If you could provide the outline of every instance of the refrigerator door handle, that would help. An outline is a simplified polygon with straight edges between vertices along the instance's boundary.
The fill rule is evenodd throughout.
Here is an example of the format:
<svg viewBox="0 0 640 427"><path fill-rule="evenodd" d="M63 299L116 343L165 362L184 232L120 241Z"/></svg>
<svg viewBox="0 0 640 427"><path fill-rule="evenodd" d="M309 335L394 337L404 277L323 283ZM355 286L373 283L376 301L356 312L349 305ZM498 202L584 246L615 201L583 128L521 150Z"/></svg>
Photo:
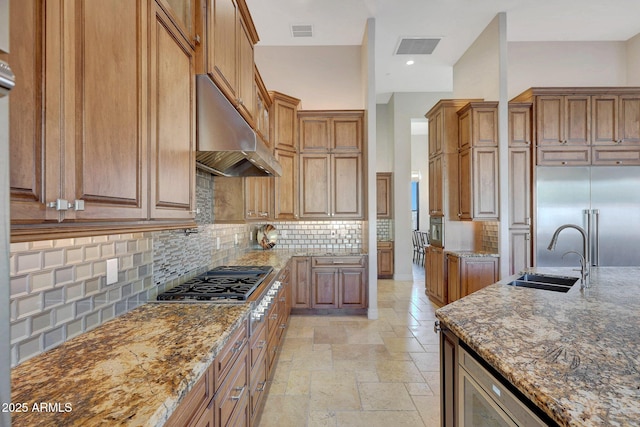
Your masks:
<svg viewBox="0 0 640 427"><path fill-rule="evenodd" d="M593 233L592 232L593 247L593 256L591 260L592 266L598 266L599 262L599 209L592 209L590 217L594 218L593 219L592 227Z"/></svg>
<svg viewBox="0 0 640 427"><path fill-rule="evenodd" d="M588 209L583 209L584 220L584 224L587 236L587 253L584 254L585 260L589 265L593 265L593 256L594 252L593 243L593 227L592 210Z"/></svg>

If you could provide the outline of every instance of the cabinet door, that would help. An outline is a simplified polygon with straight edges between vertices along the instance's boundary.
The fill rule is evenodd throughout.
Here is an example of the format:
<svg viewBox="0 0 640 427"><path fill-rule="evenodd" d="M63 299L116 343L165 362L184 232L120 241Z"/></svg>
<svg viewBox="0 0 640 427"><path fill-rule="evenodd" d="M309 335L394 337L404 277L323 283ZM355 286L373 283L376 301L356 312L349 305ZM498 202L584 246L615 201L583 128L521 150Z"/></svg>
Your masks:
<svg viewBox="0 0 640 427"><path fill-rule="evenodd" d="M298 156L295 152L276 149L276 158L282 167L282 176L274 178L274 215L275 219L297 219L299 215L298 212Z"/></svg>
<svg viewBox="0 0 640 427"><path fill-rule="evenodd" d="M444 276L444 256L443 249L431 246L428 246L426 254L426 273L425 277L427 282L426 285L428 294L437 304L442 305L446 304L446 300L447 296L445 291Z"/></svg>
<svg viewBox="0 0 640 427"><path fill-rule="evenodd" d="M509 148L509 227L526 227L530 225L531 211L531 154L529 148Z"/></svg>
<svg viewBox="0 0 640 427"><path fill-rule="evenodd" d="M473 177L473 149L467 149L459 153L458 158L459 187L458 191L459 197L458 219L468 220L473 219L473 212L472 199L474 190L472 181Z"/></svg>
<svg viewBox="0 0 640 427"><path fill-rule="evenodd" d="M367 288L366 273L364 268L341 268L339 271L339 293L338 308L367 308L366 293Z"/></svg>
<svg viewBox="0 0 640 427"><path fill-rule="evenodd" d="M529 228L525 229L517 229L509 230L510 244L510 275L518 273L532 265L531 258L531 234Z"/></svg>
<svg viewBox="0 0 640 427"><path fill-rule="evenodd" d="M195 93L194 52L181 36L177 35L172 23L160 8L156 6L151 32L151 97L150 101L151 119L151 217L157 219L169 218L174 219L192 219L195 202L195 128L194 105Z"/></svg>
<svg viewBox="0 0 640 427"><path fill-rule="evenodd" d="M330 190L332 195L331 212L331 217L350 218L362 218L362 208L363 204L362 197L363 190L362 177L362 158L361 154L335 154L331 156L331 177Z"/></svg>
<svg viewBox="0 0 640 427"><path fill-rule="evenodd" d="M147 218L147 160L146 103L147 91L146 58L147 8L140 3L123 0L106 2L83 1L76 12L80 19L75 20L76 54L75 76L72 81L75 86L76 114L74 142L69 148L73 147L75 168L75 190L69 200L85 200L85 210L74 212L76 219L109 219L113 218L142 219ZM189 86L185 86L185 98L190 101ZM187 143L191 142L191 128L187 128ZM189 76L191 68L182 68L181 72ZM104 51L112 52L106 62ZM187 117L190 117L190 108L187 102ZM66 212L65 217L75 217ZM74 169L65 164L65 169Z"/></svg>
<svg viewBox="0 0 640 427"><path fill-rule="evenodd" d="M330 151L331 127L331 119L324 116L309 115L309 116L301 114L299 120L300 144L300 153L306 153L315 152L326 153Z"/></svg>
<svg viewBox="0 0 640 427"><path fill-rule="evenodd" d="M443 215L443 155L439 155L430 159L429 162L429 209L430 215L441 216Z"/></svg>
<svg viewBox="0 0 640 427"><path fill-rule="evenodd" d="M593 110L592 111L592 138L593 144L599 145L616 144L618 140L618 127L619 107L618 96L614 95L596 95L592 97Z"/></svg>
<svg viewBox="0 0 640 427"><path fill-rule="evenodd" d="M447 262L447 284L448 294L447 303L450 303L460 298L460 290L461 286L460 275L460 258L457 256L451 254L446 256Z"/></svg>
<svg viewBox="0 0 640 427"><path fill-rule="evenodd" d="M300 154L300 165L301 169L300 174L301 185L300 192L300 204L301 202L300 215L302 218L311 217L329 218L331 213L330 208L330 175L331 167L329 154Z"/></svg>
<svg viewBox="0 0 640 427"><path fill-rule="evenodd" d="M267 177L245 177L245 203L246 219L268 219L272 217L271 199L272 185L271 185L273 178Z"/></svg>
<svg viewBox="0 0 640 427"><path fill-rule="evenodd" d="M579 96L565 96L565 103L564 134L564 144L575 145L582 145L587 146L591 144L590 124L591 122L591 96Z"/></svg>
<svg viewBox="0 0 640 427"><path fill-rule="evenodd" d="M498 197L499 193L498 184L498 163L497 148L485 147L472 149L473 165L473 192L472 196L473 216L474 219L498 219Z"/></svg>
<svg viewBox="0 0 640 427"><path fill-rule="evenodd" d="M393 242L378 242L377 251L378 261L377 272L378 278L392 278L394 273Z"/></svg>
<svg viewBox="0 0 640 427"><path fill-rule="evenodd" d="M60 107L61 87L59 74L62 49L61 41L54 25L44 22L45 15L51 21L57 13L58 29L62 19L60 5L54 2L14 1L10 8L10 40L12 54L0 54L0 58L9 64L20 81L11 92L9 99L9 134L11 218L12 224L28 222L59 221L59 213L53 209L47 209L45 195L51 202L60 196L59 186L61 181L60 172L61 114ZM51 68L45 76L44 70L47 63ZM45 118L50 118L44 127ZM46 57L45 48L50 52Z"/></svg>
<svg viewBox="0 0 640 427"><path fill-rule="evenodd" d="M429 158L437 155L442 154L443 140L443 112L440 108L430 116L428 117L429 137Z"/></svg>
<svg viewBox="0 0 640 427"><path fill-rule="evenodd" d="M509 104L509 146L514 147L518 146L525 147L531 147L531 103L525 104Z"/></svg>
<svg viewBox="0 0 640 427"><path fill-rule="evenodd" d="M208 45L208 71L221 90L234 104L237 97L236 88L238 87L237 64L238 41L240 33L238 26L239 22L238 8L235 0L212 0L212 5L209 12Z"/></svg>
<svg viewBox="0 0 640 427"><path fill-rule="evenodd" d="M558 145L564 140L563 127L563 115L564 111L563 104L563 96L538 96L536 99L536 141L538 146L549 145Z"/></svg>
<svg viewBox="0 0 640 427"><path fill-rule="evenodd" d="M463 113L459 114L458 119L458 150L464 150L470 148L472 145L472 115L471 109L467 109Z"/></svg>
<svg viewBox="0 0 640 427"><path fill-rule="evenodd" d="M297 115L297 107L300 101L294 98L275 92L270 92L273 102L269 116L271 121L271 133L274 143L274 148L294 152L298 150L297 124L298 120Z"/></svg>
<svg viewBox="0 0 640 427"><path fill-rule="evenodd" d="M462 258L460 268L461 292L461 297L466 296L491 284L497 282L498 272L498 259L493 257L473 257L471 258Z"/></svg>
<svg viewBox="0 0 640 427"><path fill-rule="evenodd" d="M311 300L312 304L312 308L338 308L339 304L339 298L338 289L339 287L338 268L324 268L320 269L312 269L312 296Z"/></svg>
<svg viewBox="0 0 640 427"><path fill-rule="evenodd" d="M292 303L291 304L293 308L307 308L311 307L311 281L310 258L306 257L292 257L292 279L291 283L292 295L291 294Z"/></svg>
<svg viewBox="0 0 640 427"><path fill-rule="evenodd" d="M250 126L255 127L256 115L256 97L254 67L254 46L243 19L240 19L239 27L240 29L239 33L238 68L238 109Z"/></svg>
<svg viewBox="0 0 640 427"><path fill-rule="evenodd" d="M332 119L331 130L331 148L333 152L361 152L363 140L362 132L363 124L363 117L361 113L353 117L335 117Z"/></svg>
<svg viewBox="0 0 640 427"><path fill-rule="evenodd" d="M457 351L458 349L458 339L454 334L447 330L443 329L440 333L440 359L441 363L440 376L441 408L441 414L442 418L441 423L441 427L454 427L458 426L457 417L458 412L457 403L458 365Z"/></svg>
<svg viewBox="0 0 640 427"><path fill-rule="evenodd" d="M627 144L640 145L640 94L631 94L629 95L621 95L619 98L619 123L618 141L622 144Z"/></svg>
<svg viewBox="0 0 640 427"><path fill-rule="evenodd" d="M393 200L393 188L392 173L388 172L376 174L376 196L377 218L382 219L388 219L392 218Z"/></svg>
<svg viewBox="0 0 640 427"><path fill-rule="evenodd" d="M574 96L537 96L537 145L579 145L588 146L590 142L590 124L591 104L589 96Z"/></svg>

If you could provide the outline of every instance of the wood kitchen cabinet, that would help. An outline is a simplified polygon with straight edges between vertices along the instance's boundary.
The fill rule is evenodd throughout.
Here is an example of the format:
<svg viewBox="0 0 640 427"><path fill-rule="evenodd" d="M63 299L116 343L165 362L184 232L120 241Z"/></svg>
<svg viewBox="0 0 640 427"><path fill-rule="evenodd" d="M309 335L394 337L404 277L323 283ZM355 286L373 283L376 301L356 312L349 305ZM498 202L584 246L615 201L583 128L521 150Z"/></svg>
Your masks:
<svg viewBox="0 0 640 427"><path fill-rule="evenodd" d="M255 130L262 140L269 148L273 149L270 134L270 111L273 101L267 90L265 85L257 68L254 64L256 110L255 111Z"/></svg>
<svg viewBox="0 0 640 427"><path fill-rule="evenodd" d="M459 339L448 329L442 328L439 335L440 349L440 365L441 427L458 427L458 396L458 351L458 345Z"/></svg>
<svg viewBox="0 0 640 427"><path fill-rule="evenodd" d="M378 262L377 269L377 274L379 279L389 279L393 278L394 270L394 246L392 241L377 241L377 258Z"/></svg>
<svg viewBox="0 0 640 427"><path fill-rule="evenodd" d="M498 281L498 264L499 258L491 256L479 256L469 255L461 256L454 253L449 253L446 255L447 265L447 303L457 300Z"/></svg>
<svg viewBox="0 0 640 427"><path fill-rule="evenodd" d="M245 177L244 187L245 195L245 218L249 220L255 219L260 220L273 219L273 182L275 178L269 177Z"/></svg>
<svg viewBox="0 0 640 427"><path fill-rule="evenodd" d="M532 242L530 238L532 223L532 196L533 192L532 185L532 152L531 137L532 133L531 116L532 103L516 103L509 103L509 163L508 168L509 172L508 187L509 213L509 226L510 250L509 265L510 275L532 265Z"/></svg>
<svg viewBox="0 0 640 427"><path fill-rule="evenodd" d="M445 286L444 264L445 262L444 252L443 248L432 246L427 246L425 254L425 267L426 293L429 298L438 305L441 306L447 304L447 290Z"/></svg>
<svg viewBox="0 0 640 427"><path fill-rule="evenodd" d="M428 119L429 133L429 212L431 216L449 216L457 220L458 207L458 163L457 159L458 147L458 120L457 111L470 102L481 100L461 99L442 99L424 115Z"/></svg>
<svg viewBox="0 0 640 427"><path fill-rule="evenodd" d="M364 187L362 141L363 111L302 111L298 113L300 134L300 217L307 219L335 219L339 218L360 219L364 214Z"/></svg>
<svg viewBox="0 0 640 427"><path fill-rule="evenodd" d="M367 294L367 285L366 256L345 256L343 257L311 257L311 308L318 309L363 309L368 307Z"/></svg>
<svg viewBox="0 0 640 427"><path fill-rule="evenodd" d="M640 165L640 88L634 87L555 87L553 88L531 88L514 98L512 102L533 102L535 117L533 121L536 146L535 165L554 166L612 165Z"/></svg>
<svg viewBox="0 0 640 427"><path fill-rule="evenodd" d="M391 219L393 216L393 181L391 172L378 172L376 175L376 194L377 216L378 219Z"/></svg>
<svg viewBox="0 0 640 427"><path fill-rule="evenodd" d="M291 276L291 301L292 309L302 308L307 309L311 307L311 261L310 257L292 257Z"/></svg>
<svg viewBox="0 0 640 427"><path fill-rule="evenodd" d="M459 203L458 216L460 220L483 220L498 219L499 192L498 185L498 139L497 102L471 102L458 111L459 138L458 169L458 199Z"/></svg>
<svg viewBox="0 0 640 427"><path fill-rule="evenodd" d="M299 164L297 134L297 113L300 100L278 92L269 92L273 101L270 111L270 123L271 133L275 150L275 156L282 168L282 175L274 179L274 218L284 220L294 220L299 218Z"/></svg>
<svg viewBox="0 0 640 427"><path fill-rule="evenodd" d="M247 7L244 0L208 0L206 14L207 37L206 44L207 53L206 64L206 71L229 100L243 116L250 126L255 127L256 99L254 68L254 54L253 47L259 39Z"/></svg>
<svg viewBox="0 0 640 427"><path fill-rule="evenodd" d="M117 230L174 228L193 226L195 190L194 162L193 47L181 34L158 3L117 1L111 2L75 2L63 5L63 1L39 2L18 2L11 7L12 21L11 44L18 47L13 52L33 52L8 58L24 83L18 86L10 98L11 122L10 162L12 242L75 235L102 234ZM109 61L104 61L104 50L114 52Z"/></svg>

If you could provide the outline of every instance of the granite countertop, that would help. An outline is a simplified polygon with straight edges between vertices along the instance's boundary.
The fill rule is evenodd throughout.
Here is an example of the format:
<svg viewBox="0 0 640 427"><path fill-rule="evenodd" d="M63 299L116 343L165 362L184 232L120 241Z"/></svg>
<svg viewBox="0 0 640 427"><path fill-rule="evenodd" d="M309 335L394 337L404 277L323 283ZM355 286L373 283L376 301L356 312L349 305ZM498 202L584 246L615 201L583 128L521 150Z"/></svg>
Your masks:
<svg viewBox="0 0 640 427"><path fill-rule="evenodd" d="M445 250L444 253L447 254L451 254L461 258L476 257L499 257L499 254L491 252L485 251L458 250Z"/></svg>
<svg viewBox="0 0 640 427"><path fill-rule="evenodd" d="M599 267L591 270L591 288L581 290L579 282L566 294L556 292L506 286L506 279L441 308L435 312L442 324L453 332L561 426L637 426L640 418L640 268ZM577 277L579 273L567 268L539 268L532 271Z"/></svg>
<svg viewBox="0 0 640 427"><path fill-rule="evenodd" d="M249 316L249 304L235 305L211 304L149 303L135 309L65 343L58 347L26 361L12 369L12 404L26 403L27 412L12 412L12 423L16 426L75 426L108 425L155 426L164 424L181 400L202 375L234 331ZM54 405L54 412L34 412L33 405L42 403Z"/></svg>
<svg viewBox="0 0 640 427"><path fill-rule="evenodd" d="M346 250L309 249L271 249L269 250L260 250L250 251L238 258L232 261L232 264L239 265L270 265L277 269L283 268L291 257L298 256L359 256L367 254L360 251Z"/></svg>

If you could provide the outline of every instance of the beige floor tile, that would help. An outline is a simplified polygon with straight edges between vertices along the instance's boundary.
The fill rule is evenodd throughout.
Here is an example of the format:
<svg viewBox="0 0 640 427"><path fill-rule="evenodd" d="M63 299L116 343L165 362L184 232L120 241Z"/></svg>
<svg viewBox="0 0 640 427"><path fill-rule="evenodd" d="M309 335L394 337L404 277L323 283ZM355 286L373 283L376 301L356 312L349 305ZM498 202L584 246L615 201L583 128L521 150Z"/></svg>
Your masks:
<svg viewBox="0 0 640 427"><path fill-rule="evenodd" d="M337 412L337 425L347 427L416 427L425 426L418 412L416 411L358 411L356 412L351 411L347 412ZM436 425L426 425L429 427L436 427Z"/></svg>
<svg viewBox="0 0 640 427"><path fill-rule="evenodd" d="M404 384L400 383L378 383L363 383L359 384L359 389L362 407L363 410L415 410L413 402Z"/></svg>
<svg viewBox="0 0 640 427"><path fill-rule="evenodd" d="M259 425L261 427L297 427L304 426L308 417L309 407L309 400L307 396L294 396L274 395L269 392L267 396L263 411Z"/></svg>
<svg viewBox="0 0 640 427"><path fill-rule="evenodd" d="M385 345L390 352L424 352L423 348L416 338L412 337L408 338L404 337L385 337L383 339Z"/></svg>
<svg viewBox="0 0 640 427"><path fill-rule="evenodd" d="M382 344L341 344L341 345L332 345L332 353L334 361L341 360L387 360L391 358L391 356L386 346Z"/></svg>
<svg viewBox="0 0 640 427"><path fill-rule="evenodd" d="M421 371L435 372L439 372L440 367L439 366L439 353L411 353L411 356L417 368Z"/></svg>
<svg viewBox="0 0 640 427"><path fill-rule="evenodd" d="M325 371L333 369L332 350L325 350L323 351L297 352L293 356L291 363L291 369L296 370L320 370Z"/></svg>
<svg viewBox="0 0 640 427"><path fill-rule="evenodd" d="M405 386L409 394L413 396L433 396L434 392L431 389L427 383L405 383Z"/></svg>
<svg viewBox="0 0 640 427"><path fill-rule="evenodd" d="M309 404L311 410L316 411L361 410L360 397L358 391L355 374L351 372L336 371L330 372L312 372L311 381L310 400Z"/></svg>
<svg viewBox="0 0 640 427"><path fill-rule="evenodd" d="M309 395L310 391L311 373L310 371L302 370L291 370L289 373L285 395Z"/></svg>
<svg viewBox="0 0 640 427"><path fill-rule="evenodd" d="M439 396L412 396L415 406L420 414L425 426L440 426L440 400Z"/></svg>
<svg viewBox="0 0 640 427"><path fill-rule="evenodd" d="M308 420L307 427L337 427L337 419L335 411L310 411Z"/></svg>
<svg viewBox="0 0 640 427"><path fill-rule="evenodd" d="M345 328L340 326L330 326L328 327L316 327L314 332L314 336L313 340L314 344L343 344L347 343L347 334Z"/></svg>
<svg viewBox="0 0 640 427"><path fill-rule="evenodd" d="M425 382L420 372L412 361L382 361L377 363L377 373L381 382L398 382L402 383L419 382Z"/></svg>

